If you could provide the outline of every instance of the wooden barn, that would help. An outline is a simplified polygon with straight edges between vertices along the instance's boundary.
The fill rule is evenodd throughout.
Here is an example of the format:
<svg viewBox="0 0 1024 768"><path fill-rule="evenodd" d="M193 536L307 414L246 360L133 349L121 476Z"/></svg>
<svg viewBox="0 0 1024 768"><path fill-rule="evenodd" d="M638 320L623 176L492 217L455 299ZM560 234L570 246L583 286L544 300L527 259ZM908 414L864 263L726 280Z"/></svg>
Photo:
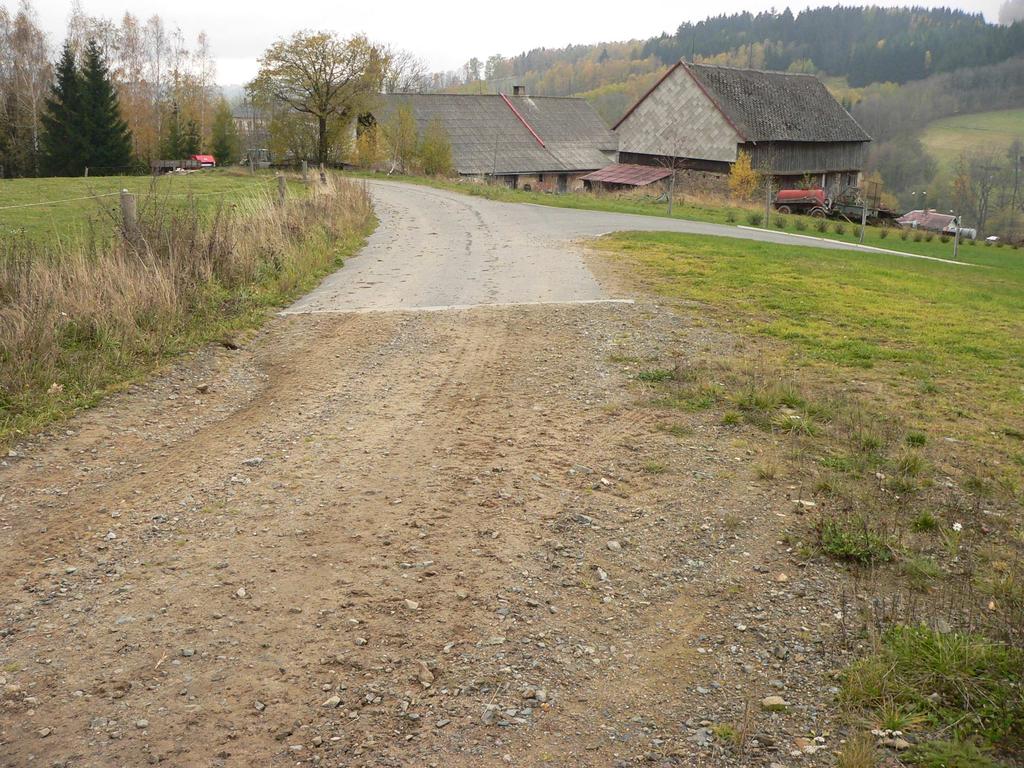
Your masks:
<svg viewBox="0 0 1024 768"><path fill-rule="evenodd" d="M807 178L830 192L858 185L870 138L814 75L782 73L678 62L613 126L619 138L620 162L679 168L701 174L726 174L741 150L749 152L754 168L772 175L782 188L799 186Z"/></svg>
<svg viewBox="0 0 1024 768"><path fill-rule="evenodd" d="M502 182L513 188L529 188L562 192L583 189L582 175L606 166L615 160L616 139L588 102L577 98L527 96L524 88L517 86L513 94L464 95L460 94L392 94L384 96L371 117L378 122L389 120L400 106L409 108L421 133L435 119L443 126L451 146L454 169L462 176L482 177Z"/></svg>

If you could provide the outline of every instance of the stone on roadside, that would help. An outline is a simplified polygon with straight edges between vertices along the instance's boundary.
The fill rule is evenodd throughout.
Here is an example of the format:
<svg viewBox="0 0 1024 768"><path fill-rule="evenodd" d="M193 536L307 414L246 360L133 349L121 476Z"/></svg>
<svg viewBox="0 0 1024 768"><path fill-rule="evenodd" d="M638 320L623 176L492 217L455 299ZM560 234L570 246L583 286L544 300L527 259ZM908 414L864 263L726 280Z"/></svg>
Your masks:
<svg viewBox="0 0 1024 768"><path fill-rule="evenodd" d="M763 710L773 712L784 712L790 704L785 699L777 695L771 695L763 698L760 703Z"/></svg>
<svg viewBox="0 0 1024 768"><path fill-rule="evenodd" d="M425 661L419 661L418 664L417 678L422 685L426 688L429 688L432 684L434 680L434 675Z"/></svg>

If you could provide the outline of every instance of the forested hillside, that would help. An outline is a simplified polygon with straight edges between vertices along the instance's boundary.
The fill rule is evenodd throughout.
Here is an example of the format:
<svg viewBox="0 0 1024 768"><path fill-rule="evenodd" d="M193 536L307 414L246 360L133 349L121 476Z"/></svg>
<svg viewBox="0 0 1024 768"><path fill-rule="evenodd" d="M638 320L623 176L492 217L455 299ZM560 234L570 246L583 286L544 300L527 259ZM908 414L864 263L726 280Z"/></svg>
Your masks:
<svg viewBox="0 0 1024 768"><path fill-rule="evenodd" d="M901 83L956 69L996 63L1024 52L1024 24L1004 26L987 24L982 15L944 8L821 8L806 10L795 16L787 9L780 14L764 13L714 17L698 23L681 25L674 35L667 35L648 41L641 54L657 56L664 64L691 55L716 63L760 67L775 70L813 70L846 78L853 87L884 81Z"/></svg>
<svg viewBox="0 0 1024 768"><path fill-rule="evenodd" d="M995 64L1024 52L1024 22L1003 25L987 24L982 15L942 8L822 7L793 14L790 10L714 17L694 24L685 22L673 33L643 41L571 46L559 49L535 49L512 57L492 56L482 68L467 66L464 79L472 81L476 75L494 86L505 87L511 79L525 84L540 95L570 95L620 87L631 80L640 80L681 58L726 65L817 73L844 78L852 88L880 82L903 83L958 69Z"/></svg>

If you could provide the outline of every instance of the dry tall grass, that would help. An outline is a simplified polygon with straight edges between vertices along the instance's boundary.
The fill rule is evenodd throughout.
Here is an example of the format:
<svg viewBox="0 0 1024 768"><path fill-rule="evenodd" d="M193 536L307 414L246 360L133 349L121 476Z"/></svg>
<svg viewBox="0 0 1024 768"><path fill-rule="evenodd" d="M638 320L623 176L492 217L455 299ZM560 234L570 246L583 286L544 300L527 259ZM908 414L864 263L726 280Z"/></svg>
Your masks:
<svg viewBox="0 0 1024 768"><path fill-rule="evenodd" d="M165 206L158 198L141 203L138 235L130 245L125 238L95 251L84 247L68 252L44 252L37 244L5 242L0 253L0 442L98 398L105 390L135 376L161 358L236 327L256 321L265 307L282 303L335 265L340 257L354 249L369 230L374 215L363 185L333 178L281 206L266 192L221 205L212 216L202 217L195 206Z"/></svg>

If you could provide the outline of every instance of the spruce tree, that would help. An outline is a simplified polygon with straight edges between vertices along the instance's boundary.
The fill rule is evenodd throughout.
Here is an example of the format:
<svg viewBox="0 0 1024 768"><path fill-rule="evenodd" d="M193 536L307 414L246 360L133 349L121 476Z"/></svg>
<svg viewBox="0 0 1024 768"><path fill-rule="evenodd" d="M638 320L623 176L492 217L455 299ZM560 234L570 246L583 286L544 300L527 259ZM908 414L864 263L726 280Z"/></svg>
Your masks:
<svg viewBox="0 0 1024 768"><path fill-rule="evenodd" d="M229 165L237 162L240 152L240 141L228 100L222 98L213 119L211 131L212 137L212 150L218 165Z"/></svg>
<svg viewBox="0 0 1024 768"><path fill-rule="evenodd" d="M167 122L167 133L161 138L160 153L163 160L181 160L184 154L184 138L181 129L177 104L173 104L170 118Z"/></svg>
<svg viewBox="0 0 1024 768"><path fill-rule="evenodd" d="M185 131L182 140L182 155L187 158L201 153L201 139L199 126L194 119L190 119L186 124Z"/></svg>
<svg viewBox="0 0 1024 768"><path fill-rule="evenodd" d="M131 133L121 114L117 94L97 43L91 39L86 48L81 75L84 136L86 142L87 164L106 173L122 172L132 163L132 144Z"/></svg>
<svg viewBox="0 0 1024 768"><path fill-rule="evenodd" d="M56 79L46 100L44 111L41 116L42 132L40 139L42 160L41 166L43 173L54 176L76 176L82 174L86 165L85 145L85 134L82 111L82 84L76 65L74 52L69 42L65 42L56 70Z"/></svg>

